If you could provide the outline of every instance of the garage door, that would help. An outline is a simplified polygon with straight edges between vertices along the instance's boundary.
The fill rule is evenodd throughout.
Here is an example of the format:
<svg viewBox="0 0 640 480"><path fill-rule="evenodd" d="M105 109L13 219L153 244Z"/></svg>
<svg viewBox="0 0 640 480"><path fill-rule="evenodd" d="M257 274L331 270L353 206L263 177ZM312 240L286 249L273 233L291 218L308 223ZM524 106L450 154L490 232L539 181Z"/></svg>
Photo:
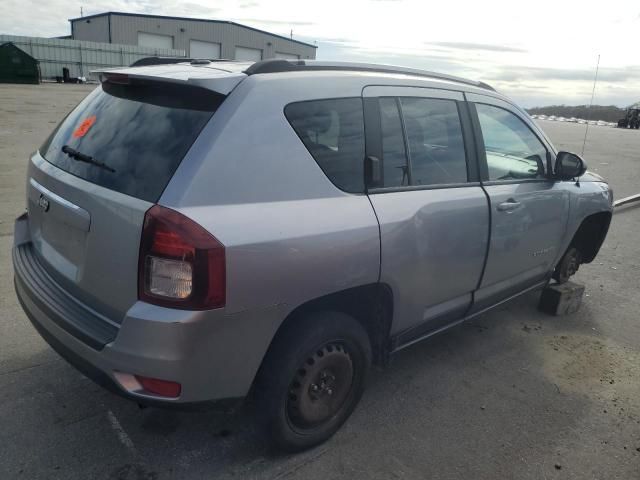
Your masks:
<svg viewBox="0 0 640 480"><path fill-rule="evenodd" d="M280 59L293 60L297 60L299 59L299 55L286 53L278 52L276 52L275 57L276 58Z"/></svg>
<svg viewBox="0 0 640 480"><path fill-rule="evenodd" d="M165 35L153 34L142 32L138 32L138 46L162 49L173 49L173 37Z"/></svg>
<svg viewBox="0 0 640 480"><path fill-rule="evenodd" d="M189 49L189 55L191 58L210 59L217 59L221 58L221 45L218 43L207 42L196 40L190 40Z"/></svg>
<svg viewBox="0 0 640 480"><path fill-rule="evenodd" d="M235 59L238 60L248 61L252 61L256 62L262 60L262 50L242 47L237 46L235 50Z"/></svg>

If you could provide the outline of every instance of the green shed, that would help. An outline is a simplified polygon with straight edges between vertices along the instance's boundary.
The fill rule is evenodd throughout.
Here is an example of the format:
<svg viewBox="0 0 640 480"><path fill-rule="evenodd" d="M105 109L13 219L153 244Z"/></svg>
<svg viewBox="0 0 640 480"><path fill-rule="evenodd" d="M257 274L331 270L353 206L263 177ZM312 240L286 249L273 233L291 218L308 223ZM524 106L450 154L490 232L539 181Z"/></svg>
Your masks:
<svg viewBox="0 0 640 480"><path fill-rule="evenodd" d="M40 84L40 74L39 61L34 58L10 42L0 45L0 83L21 83Z"/></svg>

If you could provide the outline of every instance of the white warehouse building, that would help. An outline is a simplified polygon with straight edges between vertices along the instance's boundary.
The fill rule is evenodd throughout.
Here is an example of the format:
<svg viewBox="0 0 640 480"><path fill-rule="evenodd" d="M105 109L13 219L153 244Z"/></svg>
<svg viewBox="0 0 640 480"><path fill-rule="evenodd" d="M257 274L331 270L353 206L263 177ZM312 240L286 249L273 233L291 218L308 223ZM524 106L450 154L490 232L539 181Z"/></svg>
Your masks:
<svg viewBox="0 0 640 480"><path fill-rule="evenodd" d="M317 47L313 45L229 21L213 20L115 12L107 12L99 14L71 19L71 38L78 40L164 49L184 50L186 57L214 59L218 58L256 61L272 58L299 59L315 59Z"/></svg>

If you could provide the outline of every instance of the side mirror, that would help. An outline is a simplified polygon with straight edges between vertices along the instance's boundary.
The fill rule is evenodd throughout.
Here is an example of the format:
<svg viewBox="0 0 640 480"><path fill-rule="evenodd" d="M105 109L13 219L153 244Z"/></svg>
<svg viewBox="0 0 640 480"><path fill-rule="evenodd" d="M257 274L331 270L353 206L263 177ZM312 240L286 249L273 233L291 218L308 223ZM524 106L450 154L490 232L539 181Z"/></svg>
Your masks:
<svg viewBox="0 0 640 480"><path fill-rule="evenodd" d="M587 168L586 164L580 156L576 154L564 151L560 151L556 156L555 169L555 176L562 180L569 180L580 177L586 172Z"/></svg>

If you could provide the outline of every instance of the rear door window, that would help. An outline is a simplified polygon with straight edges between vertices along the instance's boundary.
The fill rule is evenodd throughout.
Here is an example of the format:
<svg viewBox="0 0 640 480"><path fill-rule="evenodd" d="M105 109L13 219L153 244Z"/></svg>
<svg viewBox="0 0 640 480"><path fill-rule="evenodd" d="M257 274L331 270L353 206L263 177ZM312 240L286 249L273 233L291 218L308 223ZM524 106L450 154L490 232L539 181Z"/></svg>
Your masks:
<svg viewBox="0 0 640 480"><path fill-rule="evenodd" d="M381 122L384 181L382 187L389 187L431 185L442 185L464 183L468 181L466 152L457 104L455 100L415 97L381 97L379 101Z"/></svg>
<svg viewBox="0 0 640 480"><path fill-rule="evenodd" d="M126 85L105 82L82 101L62 122L40 149L41 155L52 164L80 178L109 189L151 202L156 202L188 150L220 104L224 97L205 89L164 83L130 80ZM104 164L104 168L77 158L88 159ZM68 152L81 154L74 158Z"/></svg>
<svg viewBox="0 0 640 480"><path fill-rule="evenodd" d="M362 193L364 189L364 158L365 154L363 108L361 98L343 98L300 102L287 105L284 112L287 119L312 156L326 175L339 188L350 193Z"/></svg>
<svg viewBox="0 0 640 480"><path fill-rule="evenodd" d="M426 98L401 97L400 99L410 156L412 184L417 185L451 184L467 182L467 173L466 156L461 125L456 102L453 100Z"/></svg>

